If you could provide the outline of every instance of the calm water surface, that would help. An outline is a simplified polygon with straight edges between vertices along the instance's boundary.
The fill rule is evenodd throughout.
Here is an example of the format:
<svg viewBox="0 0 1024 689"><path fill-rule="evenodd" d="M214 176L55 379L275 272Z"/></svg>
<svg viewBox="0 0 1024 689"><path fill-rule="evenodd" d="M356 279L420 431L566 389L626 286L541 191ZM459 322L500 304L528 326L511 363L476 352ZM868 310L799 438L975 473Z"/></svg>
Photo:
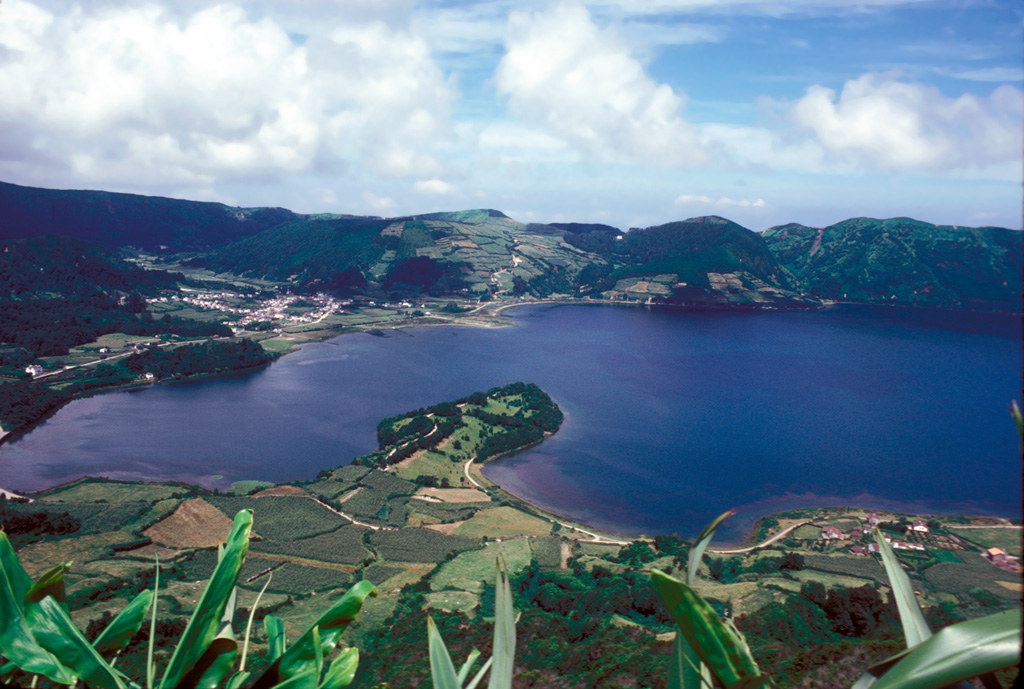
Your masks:
<svg viewBox="0 0 1024 689"><path fill-rule="evenodd" d="M1020 456L1007 404L1021 393L1020 319L1005 316L853 308L811 313L689 314L674 310L564 305L522 307L511 312L518 327L498 329L416 328L376 337L363 333L306 346L255 375L102 395L73 402L27 435L0 447L0 487L37 490L88 474L127 479L174 479L222 487L241 479L305 480L375 448L375 425L381 418L517 380L535 382L551 395L567 415L561 431L536 448L488 465L485 473L508 490L550 510L624 534L671 532L692 536L708 519L732 506L741 509L726 537L735 538L757 516L793 507L842 504L933 512L982 512L1018 517L1021 503Z"/></svg>

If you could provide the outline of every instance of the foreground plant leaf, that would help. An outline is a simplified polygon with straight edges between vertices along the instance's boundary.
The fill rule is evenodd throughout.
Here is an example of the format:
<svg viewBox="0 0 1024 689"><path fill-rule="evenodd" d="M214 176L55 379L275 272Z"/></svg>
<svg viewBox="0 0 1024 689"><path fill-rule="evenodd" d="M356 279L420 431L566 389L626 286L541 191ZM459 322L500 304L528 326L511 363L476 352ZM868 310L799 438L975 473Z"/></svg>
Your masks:
<svg viewBox="0 0 1024 689"><path fill-rule="evenodd" d="M692 586L698 570L702 557L716 530L725 519L735 514L735 510L729 510L719 516L704 528L698 536L697 540L694 546L690 551L688 556L687 579L687 584Z"/></svg>
<svg viewBox="0 0 1024 689"><path fill-rule="evenodd" d="M343 689L351 684L358 666L359 652L357 648L348 648L341 652L330 665L318 689Z"/></svg>
<svg viewBox="0 0 1024 689"><path fill-rule="evenodd" d="M958 623L944 628L916 647L905 653L901 659L871 685L872 689L938 689L966 679L1016 665L1020 659L1022 637L1019 611L1009 610L994 615Z"/></svg>
<svg viewBox="0 0 1024 689"><path fill-rule="evenodd" d="M377 595L377 589L371 582L363 580L357 583L310 627L296 642L283 651L282 655L274 661L252 685L250 689L268 689L272 687L280 687L281 683L298 677L309 671L319 680L317 658L323 659L338 645L341 635L358 613L366 597ZM268 624L268 635L272 627Z"/></svg>
<svg viewBox="0 0 1024 689"><path fill-rule="evenodd" d="M718 616L708 603L686 584L656 569L651 571L651 579L683 635L703 663L707 665L715 679L725 687L757 687L767 681L767 677L761 674L747 646Z"/></svg>
<svg viewBox="0 0 1024 689"><path fill-rule="evenodd" d="M875 539L878 544L883 564L891 584L908 648L914 648L932 635L916 597L909 577L900 565L897 557L889 544L885 539L880 529L876 526L873 531Z"/></svg>
<svg viewBox="0 0 1024 689"><path fill-rule="evenodd" d="M160 685L161 689L174 689L199 660L218 632L223 614L233 591L248 549L250 532L252 527L252 510L246 509L238 512L221 557L172 656Z"/></svg>
<svg viewBox="0 0 1024 689"><path fill-rule="evenodd" d="M32 583L17 559L6 535L0 530L0 655L25 672L41 675L59 684L74 685L78 680L78 674L63 664L50 652L38 643L33 634L25 615L23 604L24 598Z"/></svg>
<svg viewBox="0 0 1024 689"><path fill-rule="evenodd" d="M143 590L107 625L93 644L98 653L108 660L127 645L131 639L140 629L153 598L154 592L150 590Z"/></svg>
<svg viewBox="0 0 1024 689"><path fill-rule="evenodd" d="M437 629L432 617L428 617L427 623L428 631L428 653L431 670L431 677L434 689L461 689L457 673L451 659L450 654L445 645L443 639Z"/></svg>
<svg viewBox="0 0 1024 689"><path fill-rule="evenodd" d="M511 689L516 643L515 616L509 578L496 559L495 620L492 660L488 688L493 689Z"/></svg>
<svg viewBox="0 0 1024 689"><path fill-rule="evenodd" d="M83 681L109 689L124 689L125 685L119 673L111 667L76 627L63 605L48 595L37 602L26 607L26 618L33 635L40 645L51 653L64 665L73 669Z"/></svg>
<svg viewBox="0 0 1024 689"><path fill-rule="evenodd" d="M286 631L282 620L273 615L268 614L264 619L264 626L268 639L268 650L271 662L277 660L284 652L286 648Z"/></svg>

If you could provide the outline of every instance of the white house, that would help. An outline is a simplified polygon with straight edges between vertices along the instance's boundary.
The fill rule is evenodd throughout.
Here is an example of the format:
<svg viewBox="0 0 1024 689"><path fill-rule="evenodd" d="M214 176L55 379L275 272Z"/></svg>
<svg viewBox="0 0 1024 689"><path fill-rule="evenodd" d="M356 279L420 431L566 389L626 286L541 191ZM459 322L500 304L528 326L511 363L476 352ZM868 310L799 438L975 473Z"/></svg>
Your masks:
<svg viewBox="0 0 1024 689"><path fill-rule="evenodd" d="M35 364L31 364L26 367L25 371L34 377L40 376L44 371L43 366Z"/></svg>

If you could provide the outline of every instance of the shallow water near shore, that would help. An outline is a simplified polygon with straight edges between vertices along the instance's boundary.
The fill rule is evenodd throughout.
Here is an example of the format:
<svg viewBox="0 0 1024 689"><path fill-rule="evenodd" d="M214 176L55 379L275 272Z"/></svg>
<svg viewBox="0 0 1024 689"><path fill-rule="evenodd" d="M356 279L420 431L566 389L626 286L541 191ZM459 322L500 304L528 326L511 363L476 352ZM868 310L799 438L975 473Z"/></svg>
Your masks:
<svg viewBox="0 0 1024 689"><path fill-rule="evenodd" d="M686 313L678 310L576 305L536 305L506 311L518 327L501 329L421 328L386 332L383 338L359 333L304 347L254 375L96 396L73 402L25 436L0 447L0 486L33 491L85 475L185 481L223 487L238 479L303 480L375 448L375 423L387 416L519 380L540 384L567 413L562 430L538 446L488 465L485 474L511 492L547 510L622 534L677 532L690 537L712 517L731 507L740 509L722 539L736 541L757 516L798 507L845 505L934 513L962 512L1020 516L1020 452L1007 404L1020 395L1021 363L1020 320L1005 315L862 308L793 313Z"/></svg>

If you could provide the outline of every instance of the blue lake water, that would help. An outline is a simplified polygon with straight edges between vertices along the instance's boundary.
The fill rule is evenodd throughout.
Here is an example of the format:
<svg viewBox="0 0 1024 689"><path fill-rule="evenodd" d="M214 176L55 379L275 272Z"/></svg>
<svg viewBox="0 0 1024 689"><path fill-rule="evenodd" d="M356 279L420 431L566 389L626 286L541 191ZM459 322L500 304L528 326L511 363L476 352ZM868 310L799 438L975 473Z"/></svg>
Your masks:
<svg viewBox="0 0 1024 689"><path fill-rule="evenodd" d="M1020 516L1021 462L1008 402L1020 398L1021 358L1020 319L1001 315L857 308L802 313L685 313L678 310L576 305L537 305L509 311L516 328L425 328L345 336L328 343L307 345L254 375L102 395L73 402L25 436L0 447L0 487L36 490L86 475L185 481L223 487L238 479L303 480L375 448L375 425L381 418L517 380L538 383L567 414L562 430L537 447L488 465L484 473L508 490L552 511L623 534L676 532L690 537L712 517L731 507L741 510L724 537L735 538L758 516L788 508L840 504L934 513L965 512Z"/></svg>

